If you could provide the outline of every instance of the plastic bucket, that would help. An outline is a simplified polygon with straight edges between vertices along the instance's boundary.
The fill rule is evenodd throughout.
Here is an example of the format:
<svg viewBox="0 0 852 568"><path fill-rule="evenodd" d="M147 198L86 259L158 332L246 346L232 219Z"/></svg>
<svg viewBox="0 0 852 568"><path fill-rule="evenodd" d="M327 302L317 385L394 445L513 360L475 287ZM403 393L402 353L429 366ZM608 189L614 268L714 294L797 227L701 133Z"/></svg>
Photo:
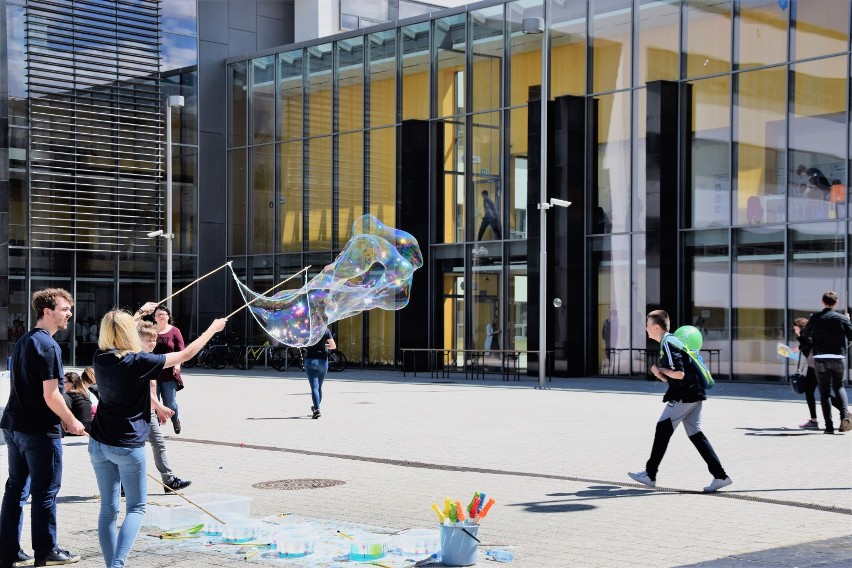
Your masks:
<svg viewBox="0 0 852 568"><path fill-rule="evenodd" d="M474 537L478 536L479 525L463 525L459 526L445 525L441 525L441 536L440 534L442 564L449 566L471 566L476 564L477 560L477 550L478 542Z"/></svg>

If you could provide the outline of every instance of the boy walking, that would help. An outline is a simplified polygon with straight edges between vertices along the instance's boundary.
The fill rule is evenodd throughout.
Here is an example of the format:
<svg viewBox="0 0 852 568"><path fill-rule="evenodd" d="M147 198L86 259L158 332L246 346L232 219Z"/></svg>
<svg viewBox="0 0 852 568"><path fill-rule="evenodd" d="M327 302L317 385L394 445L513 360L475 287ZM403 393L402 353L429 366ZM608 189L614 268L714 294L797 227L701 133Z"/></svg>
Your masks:
<svg viewBox="0 0 852 568"><path fill-rule="evenodd" d="M674 431L681 422L690 440L706 463L713 478L712 482L704 488L704 492L714 492L721 488L731 485L732 481L723 468L709 441L700 429L702 403L706 398L704 383L691 363L687 364L689 356L665 341L665 336L669 335L670 319L666 311L656 309L647 315L646 330L649 337L661 344L659 366L652 366L652 372L660 380L668 384L668 389L662 400L667 403L657 424L650 457L647 462L645 470L637 473L629 472L628 476L635 481L655 488L658 469Z"/></svg>

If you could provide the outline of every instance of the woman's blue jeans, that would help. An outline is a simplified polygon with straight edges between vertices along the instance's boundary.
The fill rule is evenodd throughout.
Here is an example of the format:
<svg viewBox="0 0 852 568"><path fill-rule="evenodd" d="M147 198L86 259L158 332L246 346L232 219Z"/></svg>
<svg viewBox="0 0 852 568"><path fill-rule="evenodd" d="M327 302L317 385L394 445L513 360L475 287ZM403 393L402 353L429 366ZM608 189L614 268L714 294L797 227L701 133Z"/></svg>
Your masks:
<svg viewBox="0 0 852 568"><path fill-rule="evenodd" d="M123 568L144 519L147 490L146 477L146 453L144 447L132 448L112 446L90 439L88 448L101 496L101 504L98 522L98 535L101 549L107 568ZM124 488L126 499L126 514L120 530L115 529L120 506L120 487Z"/></svg>
<svg viewBox="0 0 852 568"><path fill-rule="evenodd" d="M173 423L178 419L177 389L178 383L174 381L157 382L157 389L158 395L161 399L164 405L173 410L174 414L171 419Z"/></svg>
<svg viewBox="0 0 852 568"><path fill-rule="evenodd" d="M322 398L322 384L325 376L328 370L328 359L320 359L310 358L304 360L304 368L310 384L313 405L316 410L320 410L320 405Z"/></svg>

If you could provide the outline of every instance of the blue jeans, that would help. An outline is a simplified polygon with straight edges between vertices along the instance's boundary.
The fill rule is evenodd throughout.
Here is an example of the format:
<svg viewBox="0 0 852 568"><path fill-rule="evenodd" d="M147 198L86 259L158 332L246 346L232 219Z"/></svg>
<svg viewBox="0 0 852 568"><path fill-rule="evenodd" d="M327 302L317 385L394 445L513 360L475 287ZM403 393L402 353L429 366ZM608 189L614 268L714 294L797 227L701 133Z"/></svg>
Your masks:
<svg viewBox="0 0 852 568"><path fill-rule="evenodd" d="M176 398L177 388L178 385L176 381L157 382L157 392L164 405L173 410L174 414L171 419L173 424L178 418L178 406Z"/></svg>
<svg viewBox="0 0 852 568"><path fill-rule="evenodd" d="M316 410L320 410L320 405L322 398L322 384L325 376L328 370L328 359L320 359L310 358L304 360L304 366L310 385L313 405Z"/></svg>
<svg viewBox="0 0 852 568"><path fill-rule="evenodd" d="M144 517L147 492L146 477L146 453L144 447L134 448L112 446L90 439L88 448L101 496L101 504L98 522L98 535L101 549L107 568L122 568L138 533ZM116 532L116 525L120 504L120 486L123 486L126 497L126 515L120 530Z"/></svg>
<svg viewBox="0 0 852 568"><path fill-rule="evenodd" d="M23 507L31 494L31 528L32 544L36 557L45 557L57 547L56 516L56 496L60 488L62 472L62 450L61 439L3 429L3 435L7 445L8 475L0 513L0 560L17 559L23 522Z"/></svg>

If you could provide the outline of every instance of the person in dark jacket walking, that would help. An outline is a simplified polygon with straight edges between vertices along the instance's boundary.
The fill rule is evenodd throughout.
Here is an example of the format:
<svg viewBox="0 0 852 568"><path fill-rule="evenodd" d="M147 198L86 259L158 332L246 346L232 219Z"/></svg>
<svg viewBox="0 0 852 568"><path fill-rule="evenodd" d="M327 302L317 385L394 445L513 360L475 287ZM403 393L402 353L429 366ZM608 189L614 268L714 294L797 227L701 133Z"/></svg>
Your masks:
<svg viewBox="0 0 852 568"><path fill-rule="evenodd" d="M852 326L848 314L837 313L834 309L839 299L835 292L830 291L823 294L822 298L823 310L811 315L806 327L802 330L800 344L810 349L813 355L821 406L825 422L824 434L834 434L831 398L832 390L840 411L840 432L852 431L852 421L849 416L847 395L843 383L845 357L847 352L847 343L852 340Z"/></svg>
<svg viewBox="0 0 852 568"><path fill-rule="evenodd" d="M703 382L692 364L685 364L689 356L665 341L665 336L669 335L670 319L668 313L662 310L654 310L648 314L646 329L648 336L661 344L659 367L655 365L650 369L658 379L668 384L668 389L662 400L667 403L657 423L652 449L644 471L627 474L632 480L651 487L655 487L658 469L667 449L668 444L677 426L682 422L690 440L706 463L710 472L714 478L704 491L709 493L732 484L731 478L727 475L709 441L703 433L700 426L702 407L702 401L707 400Z"/></svg>

